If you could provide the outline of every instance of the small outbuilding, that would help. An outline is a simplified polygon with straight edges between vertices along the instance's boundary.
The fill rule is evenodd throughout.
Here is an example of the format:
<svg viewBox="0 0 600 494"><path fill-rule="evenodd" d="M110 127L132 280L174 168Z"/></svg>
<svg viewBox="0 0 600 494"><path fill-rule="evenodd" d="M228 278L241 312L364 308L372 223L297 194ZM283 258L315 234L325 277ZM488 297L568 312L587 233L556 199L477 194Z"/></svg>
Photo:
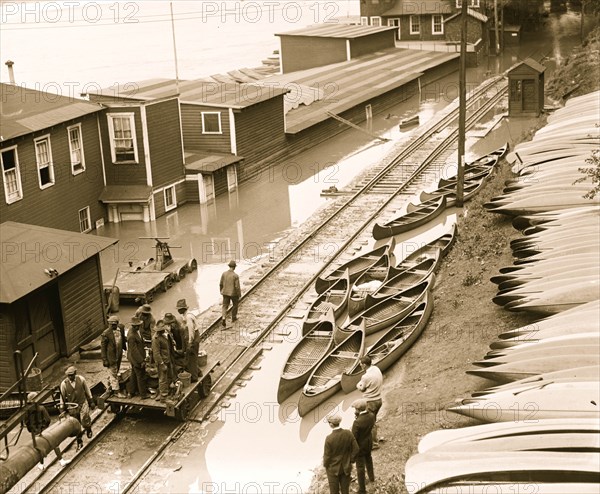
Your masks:
<svg viewBox="0 0 600 494"><path fill-rule="evenodd" d="M530 58L529 57L508 71L509 85L509 116L538 116L543 109L544 103L544 78L545 66Z"/></svg>
<svg viewBox="0 0 600 494"><path fill-rule="evenodd" d="M9 388L16 380L13 357L13 352L20 349L26 366L37 352L35 367L45 370L62 357L66 357L77 351L79 347L97 337L106 326L100 258L100 252L116 243L115 239L7 221L0 225L0 237L2 241L2 261L0 268L0 390Z"/></svg>

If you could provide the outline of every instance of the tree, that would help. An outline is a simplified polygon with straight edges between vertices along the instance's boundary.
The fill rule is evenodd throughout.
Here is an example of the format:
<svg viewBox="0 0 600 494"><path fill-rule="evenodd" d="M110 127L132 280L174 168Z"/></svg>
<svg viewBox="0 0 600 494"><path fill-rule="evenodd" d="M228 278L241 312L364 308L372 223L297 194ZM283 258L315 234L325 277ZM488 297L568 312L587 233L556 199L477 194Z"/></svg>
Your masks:
<svg viewBox="0 0 600 494"><path fill-rule="evenodd" d="M584 182L590 177L593 187L591 190L586 193L583 197L587 199L593 199L598 195L600 195L600 149L594 149L590 157L585 160L589 167L582 167L577 170L586 175L576 180L573 184Z"/></svg>

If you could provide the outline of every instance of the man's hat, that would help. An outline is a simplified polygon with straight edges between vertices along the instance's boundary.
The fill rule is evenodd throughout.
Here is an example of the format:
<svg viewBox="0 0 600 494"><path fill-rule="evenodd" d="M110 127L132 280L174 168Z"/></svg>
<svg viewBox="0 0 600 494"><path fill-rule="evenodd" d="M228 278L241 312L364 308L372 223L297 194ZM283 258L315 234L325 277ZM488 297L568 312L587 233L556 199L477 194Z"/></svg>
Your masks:
<svg viewBox="0 0 600 494"><path fill-rule="evenodd" d="M231 260L228 264L229 267L234 268L238 265L236 263L235 260Z"/></svg>
<svg viewBox="0 0 600 494"><path fill-rule="evenodd" d="M172 313L165 313L163 319L164 323L171 323L176 322L176 319Z"/></svg>
<svg viewBox="0 0 600 494"><path fill-rule="evenodd" d="M133 326L142 325L143 323L144 322L140 319L136 317L132 317L131 320L131 325Z"/></svg>
<svg viewBox="0 0 600 494"><path fill-rule="evenodd" d="M179 309L188 309L188 306L185 299L181 299L177 301L176 308Z"/></svg>
<svg viewBox="0 0 600 494"><path fill-rule="evenodd" d="M76 370L75 366L69 366L66 370L65 374L68 375L74 375L76 374Z"/></svg>
<svg viewBox="0 0 600 494"><path fill-rule="evenodd" d="M352 407L356 409L358 411L363 411L367 410L367 404L366 400L362 399L357 399L357 400L353 402Z"/></svg>
<svg viewBox="0 0 600 494"><path fill-rule="evenodd" d="M27 394L27 401L29 402L33 402L37 396L38 394L38 392L31 392Z"/></svg>
<svg viewBox="0 0 600 494"><path fill-rule="evenodd" d="M158 332L161 331L165 331L165 325L163 321L164 320L159 320L156 324L154 330L154 331Z"/></svg>
<svg viewBox="0 0 600 494"><path fill-rule="evenodd" d="M149 304L145 304L141 306L139 310L140 313L151 313L151 308Z"/></svg>
<svg viewBox="0 0 600 494"><path fill-rule="evenodd" d="M341 416L337 414L335 414L327 417L327 421L331 424L335 426L339 426L342 420Z"/></svg>
<svg viewBox="0 0 600 494"><path fill-rule="evenodd" d="M116 316L113 315L108 318L108 323L119 323L119 318Z"/></svg>

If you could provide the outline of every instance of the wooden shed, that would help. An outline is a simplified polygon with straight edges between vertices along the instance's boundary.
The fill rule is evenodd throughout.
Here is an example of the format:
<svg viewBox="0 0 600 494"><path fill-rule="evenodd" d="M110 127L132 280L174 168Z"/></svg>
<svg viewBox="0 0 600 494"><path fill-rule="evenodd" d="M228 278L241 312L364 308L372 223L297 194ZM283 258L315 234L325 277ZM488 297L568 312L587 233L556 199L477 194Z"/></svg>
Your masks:
<svg viewBox="0 0 600 494"><path fill-rule="evenodd" d="M60 358L73 354L80 346L98 336L106 326L100 259L100 252L119 241L115 239L18 223L9 221L0 224L0 237L2 241L2 262L0 266L1 283L0 288L0 390L8 388L16 379L12 355L15 350L21 350L25 362L29 362L37 352L38 356L35 366L44 370Z"/></svg>
<svg viewBox="0 0 600 494"><path fill-rule="evenodd" d="M530 58L528 58L518 64L508 71L509 85L509 116L538 116L542 111L544 104L544 76L545 66Z"/></svg>

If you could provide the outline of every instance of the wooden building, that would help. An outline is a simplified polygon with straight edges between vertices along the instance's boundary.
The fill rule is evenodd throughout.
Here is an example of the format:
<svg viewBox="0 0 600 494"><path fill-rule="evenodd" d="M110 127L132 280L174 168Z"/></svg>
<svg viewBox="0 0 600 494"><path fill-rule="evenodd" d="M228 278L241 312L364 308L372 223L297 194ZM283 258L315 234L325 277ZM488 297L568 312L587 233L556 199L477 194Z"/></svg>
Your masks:
<svg viewBox="0 0 600 494"><path fill-rule="evenodd" d="M528 58L521 62L508 71L509 85L509 116L538 116L544 108L544 78L545 66L530 58Z"/></svg>
<svg viewBox="0 0 600 494"><path fill-rule="evenodd" d="M395 28L391 27L346 25L340 24L320 24L297 30L276 34L280 39L281 72L285 74L291 72L352 60L356 57L395 47Z"/></svg>
<svg viewBox="0 0 600 494"><path fill-rule="evenodd" d="M101 251L116 243L115 239L13 222L0 223L0 237L2 241L2 253L0 295L0 389L7 389L16 379L13 363L13 352L20 349L26 362L38 353L35 366L43 370L62 357L66 357L77 351L79 347L97 337L106 326L103 298L102 278L99 255Z"/></svg>
<svg viewBox="0 0 600 494"><path fill-rule="evenodd" d="M108 221L115 223L132 220L152 221L186 202L184 157L179 102L176 95L146 101L137 99L113 98L102 93L89 93L90 100L103 105L105 109L100 121L105 180L105 187L99 195L100 201L106 205L108 210Z"/></svg>
<svg viewBox="0 0 600 494"><path fill-rule="evenodd" d="M177 130L181 132L180 137L184 149L182 163L185 159L185 186L181 196L193 201L206 202L222 191L231 190L237 186L239 180L244 180L257 173L254 163L266 159L286 145L283 96L290 90L284 87L201 80L175 82L169 79L156 79L134 83L134 87L103 90L89 95L93 101L100 101L112 108L116 107L152 106L161 101L179 101L180 125L172 125L173 141ZM162 113L151 122L164 129L167 123ZM173 151L172 146L162 146L165 152Z"/></svg>
<svg viewBox="0 0 600 494"><path fill-rule="evenodd" d="M1 109L0 148L4 197L0 202L0 216L3 221L13 221L79 232L87 232L93 229L96 222L105 220L105 210L97 197L104 184L102 156L100 148L99 123L102 119L102 106L86 101L43 92L11 84L0 84Z"/></svg>
<svg viewBox="0 0 600 494"><path fill-rule="evenodd" d="M467 45L472 48L467 53L467 64L470 66L477 66L482 56L487 54L489 45L488 17L475 9L467 8ZM445 36L447 43L454 43L459 51L462 29L462 16L459 11L451 16L447 17L444 22L445 30Z"/></svg>

